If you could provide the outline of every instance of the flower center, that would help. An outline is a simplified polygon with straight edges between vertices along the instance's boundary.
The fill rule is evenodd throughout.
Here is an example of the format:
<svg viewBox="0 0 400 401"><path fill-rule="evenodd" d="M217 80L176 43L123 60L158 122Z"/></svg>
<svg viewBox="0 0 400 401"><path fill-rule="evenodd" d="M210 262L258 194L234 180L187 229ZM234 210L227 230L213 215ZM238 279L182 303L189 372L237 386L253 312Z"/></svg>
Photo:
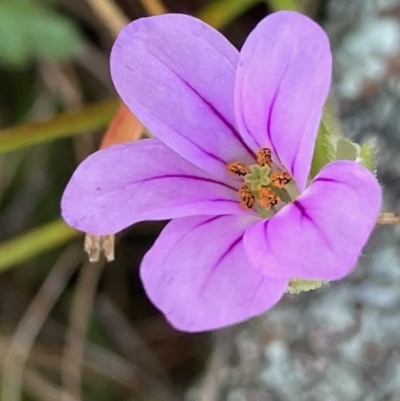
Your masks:
<svg viewBox="0 0 400 401"><path fill-rule="evenodd" d="M280 165L273 162L271 149L266 148L260 148L256 155L256 159L257 163L249 166L236 161L228 164L227 168L230 173L244 181L238 192L241 206L247 210L254 210L263 218L270 218L285 205L297 199L300 193L294 181L288 172ZM299 278L291 278L289 282L286 292L293 294L316 289L327 283L326 281L310 280Z"/></svg>
<svg viewBox="0 0 400 401"><path fill-rule="evenodd" d="M282 167L273 163L271 150L267 148L261 148L257 153L256 157L257 163L250 166L245 165L239 162L228 163L228 171L233 175L241 178L245 181L238 192L241 206L247 210L255 209L262 217L270 217L284 205L294 200L295 193L292 193L287 186L293 182L292 177Z"/></svg>

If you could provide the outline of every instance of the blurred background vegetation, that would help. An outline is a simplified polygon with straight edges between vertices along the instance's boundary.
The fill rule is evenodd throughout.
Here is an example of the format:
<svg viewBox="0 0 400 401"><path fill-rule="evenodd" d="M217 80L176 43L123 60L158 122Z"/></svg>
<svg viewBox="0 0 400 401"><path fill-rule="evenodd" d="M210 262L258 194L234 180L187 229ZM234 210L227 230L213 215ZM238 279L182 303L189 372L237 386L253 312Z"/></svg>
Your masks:
<svg viewBox="0 0 400 401"><path fill-rule="evenodd" d="M78 163L99 147L104 132L120 105L109 76L108 57L115 35L124 22L148 15L170 11L197 15L220 30L239 48L256 23L272 11L282 9L297 9L326 24L329 0L108 0L0 0L0 269L0 318L1 400L88 401L147 400L170 401L183 399L188 390L209 368L211 351L214 338L212 334L186 334L174 331L147 300L137 275L141 259L163 227L164 223L141 223L117 236L116 261L89 264L83 250L83 236L62 224L59 215L59 202L63 189ZM340 110L345 117L357 106L345 99ZM340 20L335 26L329 21L339 44L343 39ZM389 174L387 179L391 186L398 177ZM286 399L260 397L253 400ZM356 1L346 4L351 10ZM390 205L396 207L396 196ZM112 8L97 8L103 4ZM367 85L365 91L374 89Z"/></svg>

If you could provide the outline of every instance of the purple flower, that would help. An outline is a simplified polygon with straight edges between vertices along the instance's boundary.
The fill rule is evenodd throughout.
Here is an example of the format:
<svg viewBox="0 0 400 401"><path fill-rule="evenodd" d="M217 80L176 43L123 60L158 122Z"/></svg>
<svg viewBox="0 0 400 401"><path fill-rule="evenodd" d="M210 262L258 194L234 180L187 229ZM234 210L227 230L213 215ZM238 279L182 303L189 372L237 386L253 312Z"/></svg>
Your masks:
<svg viewBox="0 0 400 401"><path fill-rule="evenodd" d="M266 17L248 37L240 53L217 31L194 17L173 14L140 19L128 25L118 37L111 54L111 74L118 93L131 110L157 138L114 146L91 155L78 167L65 191L62 202L63 217L74 228L97 235L113 234L138 221L172 219L142 262L141 277L148 296L176 328L187 331L209 330L242 321L265 311L282 297L290 279L338 280L351 271L374 226L380 205L380 188L374 176L358 163L344 160L330 163L310 182L309 170L323 105L329 89L331 74L331 54L327 37L321 28L307 17L293 12L279 12Z"/></svg>

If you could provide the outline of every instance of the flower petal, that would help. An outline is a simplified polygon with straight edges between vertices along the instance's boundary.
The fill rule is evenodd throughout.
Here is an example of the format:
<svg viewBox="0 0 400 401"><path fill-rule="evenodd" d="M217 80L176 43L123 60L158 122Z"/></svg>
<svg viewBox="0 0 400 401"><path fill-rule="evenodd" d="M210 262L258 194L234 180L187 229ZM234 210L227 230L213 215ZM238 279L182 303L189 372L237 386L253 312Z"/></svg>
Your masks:
<svg viewBox="0 0 400 401"><path fill-rule="evenodd" d="M362 166L352 161L336 161L323 168L299 199L285 207L269 220L260 223L249 229L244 238L245 248L254 266L269 277L280 278L296 278L330 280L337 280L347 275L353 268L376 222L381 202L381 189L374 176Z"/></svg>
<svg viewBox="0 0 400 401"><path fill-rule="evenodd" d="M177 217L197 215L243 214L243 210L238 203L237 189L221 182L185 160L157 139L147 139L134 142L116 145L97 152L87 158L76 170L65 190L61 205L63 217L68 224L80 230L97 235L113 234L138 221L167 219Z"/></svg>
<svg viewBox="0 0 400 401"><path fill-rule="evenodd" d="M251 148L271 147L285 168L293 175L300 190L305 188L323 105L329 90L332 64L331 55L328 39L323 29L306 16L291 11L285 11L272 14L263 20L248 37L240 54L235 86L235 107L241 134Z"/></svg>
<svg viewBox="0 0 400 401"><path fill-rule="evenodd" d="M221 178L225 178L227 174L226 163L238 160L251 163L254 159L252 151L248 149L238 133L233 104L234 77L238 56L237 50L218 32L198 19L185 15L170 14L140 19L133 22L123 29L116 41L111 54L111 74L118 93L131 110L153 134L182 156L203 169Z"/></svg>
<svg viewBox="0 0 400 401"><path fill-rule="evenodd" d="M164 230L154 245L144 258L141 267L141 276L146 292L156 307L160 309L173 326L181 330L190 332L211 330L239 322L264 312L279 300L287 288L287 280L275 280L267 278L251 267L244 250L242 240L244 231L256 221L256 216L189 217L173 220Z"/></svg>

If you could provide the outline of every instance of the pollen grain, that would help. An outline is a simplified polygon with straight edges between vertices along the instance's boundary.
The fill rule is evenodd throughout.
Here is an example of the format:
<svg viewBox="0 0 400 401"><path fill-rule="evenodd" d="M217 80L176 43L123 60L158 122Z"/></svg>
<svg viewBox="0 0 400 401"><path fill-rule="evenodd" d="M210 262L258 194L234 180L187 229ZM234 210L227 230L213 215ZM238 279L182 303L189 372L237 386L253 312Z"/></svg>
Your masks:
<svg viewBox="0 0 400 401"><path fill-rule="evenodd" d="M239 190L239 193L240 203L242 207L248 210L252 209L255 203L255 197L252 192L248 185L244 184Z"/></svg>
<svg viewBox="0 0 400 401"><path fill-rule="evenodd" d="M272 165L272 153L270 149L268 148L262 148L260 149L259 149L256 155L256 157L258 165L263 166L267 165L267 166L271 167Z"/></svg>
<svg viewBox="0 0 400 401"><path fill-rule="evenodd" d="M259 190L258 196L259 194L259 198L258 201L259 205L266 209L269 209L276 205L280 200L279 196L270 188L266 187L264 187Z"/></svg>
<svg viewBox="0 0 400 401"><path fill-rule="evenodd" d="M279 188L284 188L292 179L290 175L285 171L278 171L271 173L270 176L271 183L274 187Z"/></svg>
<svg viewBox="0 0 400 401"><path fill-rule="evenodd" d="M239 177L243 177L249 172L249 168L245 165L241 163L237 162L233 162L228 164L228 171L232 174Z"/></svg>

